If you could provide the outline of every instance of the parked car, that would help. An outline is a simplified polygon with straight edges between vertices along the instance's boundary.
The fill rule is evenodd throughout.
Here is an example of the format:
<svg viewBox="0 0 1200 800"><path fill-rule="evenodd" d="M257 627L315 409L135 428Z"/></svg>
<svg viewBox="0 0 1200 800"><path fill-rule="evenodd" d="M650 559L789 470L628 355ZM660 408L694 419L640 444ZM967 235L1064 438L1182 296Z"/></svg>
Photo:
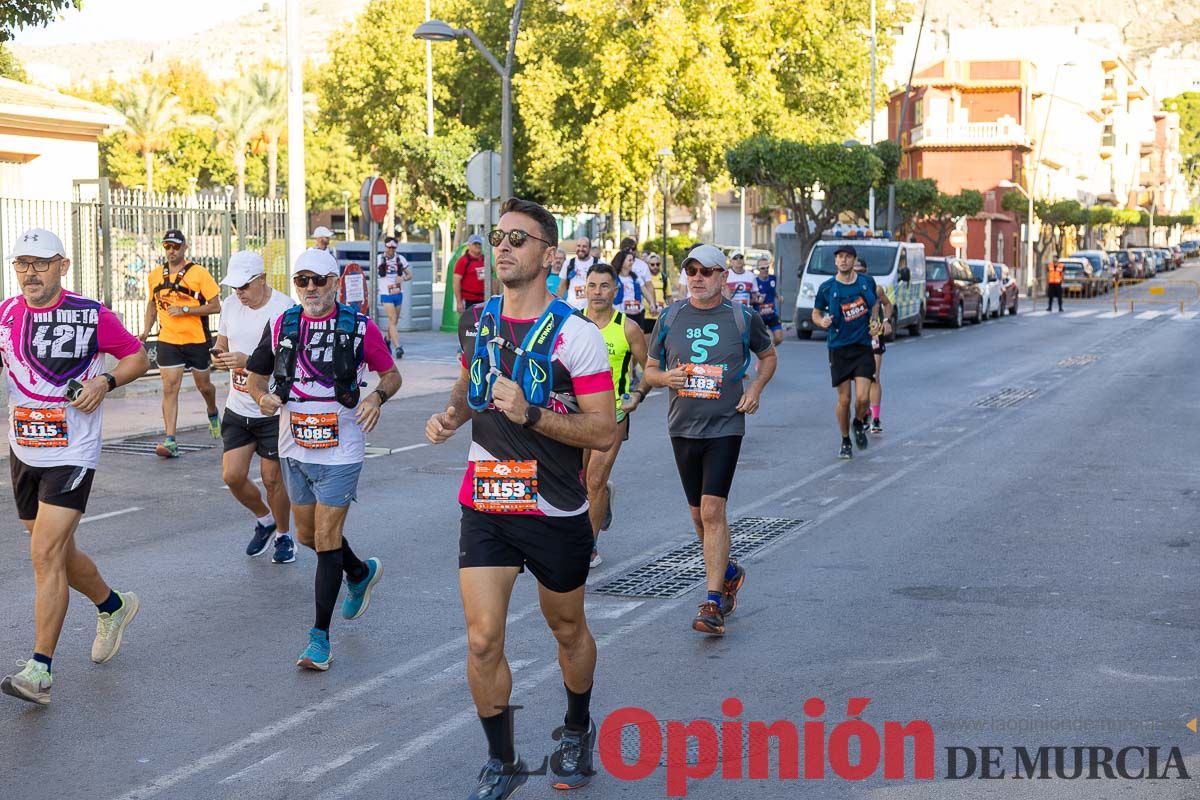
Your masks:
<svg viewBox="0 0 1200 800"><path fill-rule="evenodd" d="M1169 249L1175 262L1176 268L1180 268L1183 264L1184 256L1181 247L1178 245L1172 245Z"/></svg>
<svg viewBox="0 0 1200 800"><path fill-rule="evenodd" d="M1142 277L1147 278L1153 277L1164 268L1159 262L1159 257L1152 248L1139 247L1133 249L1137 252L1140 253L1143 259L1143 273Z"/></svg>
<svg viewBox="0 0 1200 800"><path fill-rule="evenodd" d="M1113 278L1113 262L1108 253L1102 250L1081 250L1073 253L1071 257L1087 259L1092 266L1092 276L1093 282L1091 295L1105 294L1111 290Z"/></svg>
<svg viewBox="0 0 1200 800"><path fill-rule="evenodd" d="M1188 240L1180 243L1179 246L1183 254L1183 258L1191 258L1200 255L1200 240Z"/></svg>
<svg viewBox="0 0 1200 800"><path fill-rule="evenodd" d="M968 259L967 262L974 276L980 283L980 287L985 300L984 317L998 318L1002 312L1001 301L1001 284L991 261L979 259Z"/></svg>
<svg viewBox="0 0 1200 800"><path fill-rule="evenodd" d="M810 339L815 329L811 317L817 291L821 284L836 274L834 252L843 245L850 244L856 249L858 257L866 265L868 274L875 279L877 286L891 298L894 307L892 321L893 336L902 327L906 327L910 336L920 335L925 317L926 298L925 283L925 249L921 244L882 239L852 239L833 238L820 240L811 250L801 276L794 317L797 336L801 339Z"/></svg>
<svg viewBox="0 0 1200 800"><path fill-rule="evenodd" d="M1064 294L1078 294L1082 297L1092 297L1093 283L1093 272L1091 264L1087 259L1071 257L1057 260L1063 270L1063 288Z"/></svg>
<svg viewBox="0 0 1200 800"><path fill-rule="evenodd" d="M1129 249L1123 249L1109 252L1113 259L1116 265L1114 269L1119 270L1119 278L1126 280L1139 279L1143 277L1143 260L1141 254Z"/></svg>
<svg viewBox="0 0 1200 800"><path fill-rule="evenodd" d="M984 320L984 302L982 292L969 267L964 260L951 256L926 258L926 319L930 321L947 322L953 327L960 328L966 318L978 323Z"/></svg>
<svg viewBox="0 0 1200 800"><path fill-rule="evenodd" d="M1170 248L1156 248L1156 252L1160 257L1160 263L1165 265L1167 271L1172 271L1180 266L1176 262L1175 258Z"/></svg>
<svg viewBox="0 0 1200 800"><path fill-rule="evenodd" d="M1001 311L1007 310L1009 315L1017 315L1019 296L1019 289L1010 269L1007 265L997 263L993 265L1000 276L1001 290Z"/></svg>

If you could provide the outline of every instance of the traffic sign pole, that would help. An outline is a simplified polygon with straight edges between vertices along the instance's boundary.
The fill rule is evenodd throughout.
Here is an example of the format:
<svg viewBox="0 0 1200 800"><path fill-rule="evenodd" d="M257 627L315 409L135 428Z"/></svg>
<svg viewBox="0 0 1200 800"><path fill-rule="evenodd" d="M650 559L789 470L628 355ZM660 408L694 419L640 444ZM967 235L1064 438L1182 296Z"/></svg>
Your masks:
<svg viewBox="0 0 1200 800"><path fill-rule="evenodd" d="M377 311L378 297L378 262L380 226L386 217L389 201L389 195L386 182L378 176L368 176L361 187L360 194L360 206L364 216L371 220L370 235L370 246L371 258L368 266L371 294L368 303L372 320Z"/></svg>

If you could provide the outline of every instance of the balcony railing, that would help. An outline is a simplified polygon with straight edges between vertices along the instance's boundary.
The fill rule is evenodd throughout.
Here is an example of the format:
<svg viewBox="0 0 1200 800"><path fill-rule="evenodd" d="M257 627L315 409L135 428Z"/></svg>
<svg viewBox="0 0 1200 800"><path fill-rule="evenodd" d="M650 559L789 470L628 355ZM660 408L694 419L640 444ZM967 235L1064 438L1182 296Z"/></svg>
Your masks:
<svg viewBox="0 0 1200 800"><path fill-rule="evenodd" d="M956 145L977 146L1029 146L1029 139L1023 126L1013 121L962 123L949 123L927 122L912 129L909 139L910 144L914 146Z"/></svg>

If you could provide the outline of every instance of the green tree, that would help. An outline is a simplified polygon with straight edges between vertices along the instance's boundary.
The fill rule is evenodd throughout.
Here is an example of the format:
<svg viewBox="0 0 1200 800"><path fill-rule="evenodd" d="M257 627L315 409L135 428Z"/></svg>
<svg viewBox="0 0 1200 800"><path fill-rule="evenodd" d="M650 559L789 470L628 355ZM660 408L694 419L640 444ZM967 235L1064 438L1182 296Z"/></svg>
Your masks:
<svg viewBox="0 0 1200 800"><path fill-rule="evenodd" d="M1189 184L1195 190L1200 187L1200 92L1185 92L1175 97L1165 99L1162 104L1166 110L1178 112L1180 119L1180 135L1179 148L1184 160L1184 165Z"/></svg>
<svg viewBox="0 0 1200 800"><path fill-rule="evenodd" d="M789 210L802 246L802 263L812 246L845 214L850 212L857 217L865 205L868 189L883 177L884 163L871 148L859 145L848 147L836 143L814 144L757 134L733 147L727 154L728 171L739 185L764 187Z"/></svg>
<svg viewBox="0 0 1200 800"><path fill-rule="evenodd" d="M897 237L904 237L914 233L917 222L935 211L939 194L936 181L932 179L904 179L896 181L895 196L895 204L897 216Z"/></svg>
<svg viewBox="0 0 1200 800"><path fill-rule="evenodd" d="M186 114L177 96L171 93L169 88L155 81L144 79L127 84L113 95L112 104L123 116L125 121L122 127L126 134L124 146L142 155L146 190L154 192L154 154L171 145L170 133L186 124Z"/></svg>
<svg viewBox="0 0 1200 800"><path fill-rule="evenodd" d="M288 120L288 102L286 78L282 71L273 69L265 69L250 74L247 79L248 91L256 100L260 113L260 127L258 133L265 142L267 163L267 187L266 196L272 198L277 197L279 146L286 136Z"/></svg>
<svg viewBox="0 0 1200 800"><path fill-rule="evenodd" d="M941 254L960 219L972 217L983 210L983 195L979 191L966 189L955 195L945 194L939 191L926 213L919 218L920 226L915 230L916 236L926 240L934 254Z"/></svg>
<svg viewBox="0 0 1200 800"><path fill-rule="evenodd" d="M239 206L245 203L248 152L252 142L262 129L264 114L257 97L248 84L243 82L229 85L218 98L214 115L205 121L215 132L219 148L230 155L234 171L236 194Z"/></svg>
<svg viewBox="0 0 1200 800"><path fill-rule="evenodd" d="M0 4L0 42L11 41L16 30L27 27L43 27L56 19L61 12L71 8L80 9L83 0L11 0Z"/></svg>
<svg viewBox="0 0 1200 800"><path fill-rule="evenodd" d="M21 82L28 82L28 76L22 64L7 46L0 44L0 77L7 78Z"/></svg>

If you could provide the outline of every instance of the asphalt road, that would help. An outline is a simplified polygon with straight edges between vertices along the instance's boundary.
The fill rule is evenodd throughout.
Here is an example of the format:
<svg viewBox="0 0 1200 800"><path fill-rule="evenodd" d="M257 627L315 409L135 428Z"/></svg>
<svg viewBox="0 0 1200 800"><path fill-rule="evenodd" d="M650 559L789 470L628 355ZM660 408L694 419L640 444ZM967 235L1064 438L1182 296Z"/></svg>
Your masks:
<svg viewBox="0 0 1200 800"><path fill-rule="evenodd" d="M863 719L882 732L884 721L928 720L936 734L935 781L906 780L843 780L828 770L824 781L731 781L714 777L688 784L689 797L821 798L1198 797L1192 780L946 780L946 747L1005 746L1010 773L1014 746L1141 746L1179 747L1190 775L1200 774L1200 738L1184 726L1196 713L1200 470L1190 443L1200 410L1194 348L1200 320L1135 312L1104 318L1101 304L1067 303L1066 314L1038 315L1023 298L1021 314L954 331L932 327L918 340L901 336L884 360L884 434L850 462L839 462L824 343L787 340L761 411L751 419L731 500L733 515L804 521L747 558L748 580L724 639L707 639L689 630L701 588L669 600L589 595L589 617L601 650L592 711L599 721L619 707L639 706L660 720L723 720L721 701L739 697L747 720L806 722L805 699L823 698L827 735L844 719L848 697L870 697ZM360 555L381 557L387 569L366 616L350 624L334 615L334 667L322 675L293 666L311 622L314 555L303 551L292 566L243 557L249 521L221 484L216 448L165 463L146 455L105 454L79 541L115 586L140 592L143 607L117 659L100 667L87 661L96 612L75 596L55 659L54 703L44 710L3 698L0 708L0 798L170 799L466 797L487 754L465 684L463 627L456 585L457 490L468 442L465 432L445 447L422 446L424 421L445 399L434 394L389 404L371 444L387 454L369 460L346 530ZM690 540L688 516L665 432L665 396L658 395L638 411L614 475L620 494L594 587ZM550 753L565 703L552 640L538 613L533 578L525 575L513 595L507 648L516 686L518 749L534 764ZM0 498L0 629L0 652L13 659L29 657L33 587L25 541L5 486ZM639 781L618 781L604 767L580 798L659 797L667 791L665 768ZM543 799L557 794L536 776L520 796ZM1198 267L1163 277L1195 280Z"/></svg>

